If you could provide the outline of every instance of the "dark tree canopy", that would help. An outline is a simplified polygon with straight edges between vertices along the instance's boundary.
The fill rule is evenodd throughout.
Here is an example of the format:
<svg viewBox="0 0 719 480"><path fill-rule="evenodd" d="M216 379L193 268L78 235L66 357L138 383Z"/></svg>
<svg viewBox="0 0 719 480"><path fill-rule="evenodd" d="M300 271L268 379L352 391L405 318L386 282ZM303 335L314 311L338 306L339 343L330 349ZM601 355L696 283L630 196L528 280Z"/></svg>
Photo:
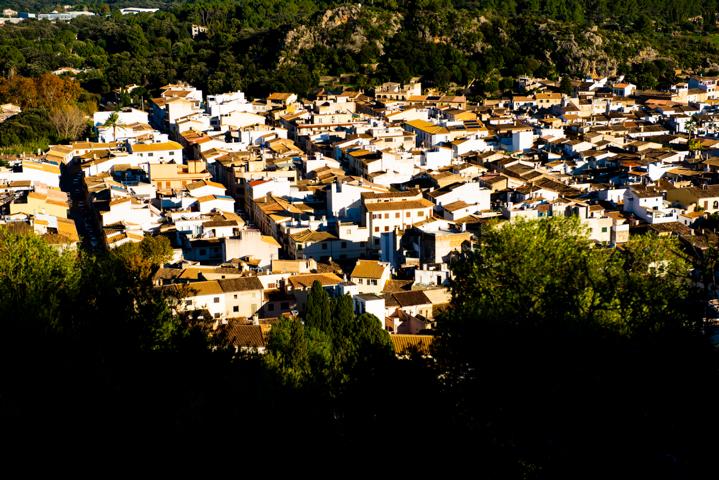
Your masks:
<svg viewBox="0 0 719 480"><path fill-rule="evenodd" d="M542 471L541 478L562 476L583 465L595 465L596 472L608 472L623 465L628 472L662 474L663 464L681 476L690 473L707 447L701 440L711 427L704 413L692 407L696 398L716 398L716 389L708 379L716 377L716 361L702 330L703 296L688 279L690 267L675 240L647 236L631 240L622 250L592 246L576 219L556 219L512 224L484 230L477 250L454 264L453 303L440 319L435 353L442 378L457 403L456 421L465 427L475 441L489 446L488 460L495 468L519 476Z"/></svg>

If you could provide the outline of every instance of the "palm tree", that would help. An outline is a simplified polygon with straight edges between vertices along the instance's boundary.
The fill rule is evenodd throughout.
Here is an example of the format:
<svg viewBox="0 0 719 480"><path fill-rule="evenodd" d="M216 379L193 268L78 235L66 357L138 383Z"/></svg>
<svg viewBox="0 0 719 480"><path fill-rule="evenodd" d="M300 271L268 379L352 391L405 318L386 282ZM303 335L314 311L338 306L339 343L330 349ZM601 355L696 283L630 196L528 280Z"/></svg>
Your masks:
<svg viewBox="0 0 719 480"><path fill-rule="evenodd" d="M119 115L117 111L113 111L110 115L106 121L104 122L103 126L112 126L113 132L113 141L117 141L116 134L116 129L118 125Z"/></svg>

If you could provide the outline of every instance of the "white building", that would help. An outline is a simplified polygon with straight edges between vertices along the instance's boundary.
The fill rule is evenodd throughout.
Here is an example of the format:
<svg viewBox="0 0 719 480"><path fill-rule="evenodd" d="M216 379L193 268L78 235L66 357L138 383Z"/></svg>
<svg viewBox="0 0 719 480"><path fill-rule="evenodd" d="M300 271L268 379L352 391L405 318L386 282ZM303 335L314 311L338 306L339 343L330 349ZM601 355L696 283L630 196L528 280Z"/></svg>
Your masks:
<svg viewBox="0 0 719 480"><path fill-rule="evenodd" d="M524 151L532 148L533 144L533 132L530 130L524 130L522 131L515 131L512 133L511 150L515 152L520 151Z"/></svg>
<svg viewBox="0 0 719 480"><path fill-rule="evenodd" d="M365 294L356 294L353 298L355 313L359 315L366 313L374 315L379 319L381 327L384 331L385 307L385 302L384 298L375 294Z"/></svg>
<svg viewBox="0 0 719 480"><path fill-rule="evenodd" d="M626 190L623 198L624 202L623 211L632 213L646 222L651 224L673 222L678 221L678 213L677 209L669 208L667 203L664 198L662 193L650 188L638 186L634 186Z"/></svg>

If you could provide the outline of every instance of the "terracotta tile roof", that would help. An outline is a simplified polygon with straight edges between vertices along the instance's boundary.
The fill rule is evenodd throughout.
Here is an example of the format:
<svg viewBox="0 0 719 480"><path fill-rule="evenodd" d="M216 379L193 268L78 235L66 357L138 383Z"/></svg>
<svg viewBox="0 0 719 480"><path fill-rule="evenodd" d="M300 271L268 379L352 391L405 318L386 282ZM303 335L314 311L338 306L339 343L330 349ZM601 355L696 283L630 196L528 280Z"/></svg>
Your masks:
<svg viewBox="0 0 719 480"><path fill-rule="evenodd" d="M421 131L432 135L437 134L445 134L450 132L446 127L444 127L437 125L425 120L411 120L413 121L406 122L406 124L416 129Z"/></svg>
<svg viewBox="0 0 719 480"><path fill-rule="evenodd" d="M136 144L132 145L132 152L152 152L159 151L178 150L182 150L182 146L178 143L173 141L166 142L155 143L145 144Z"/></svg>
<svg viewBox="0 0 719 480"><path fill-rule="evenodd" d="M292 94L293 93L277 92L273 92L275 93L271 93L268 97L268 100L275 100L284 101L288 99Z"/></svg>
<svg viewBox="0 0 719 480"><path fill-rule="evenodd" d="M390 338L396 355L405 355L410 353L414 349L425 355L429 354L431 345L434 337L430 335L416 335L394 334L389 336Z"/></svg>
<svg viewBox="0 0 719 480"><path fill-rule="evenodd" d="M413 280L395 280L390 279L386 283L383 289L383 293L390 293L401 292L410 290L412 283L413 285Z"/></svg>
<svg viewBox="0 0 719 480"><path fill-rule="evenodd" d="M218 281L201 281L199 282L194 282L189 285L189 287L193 296L220 295L224 293Z"/></svg>
<svg viewBox="0 0 719 480"><path fill-rule="evenodd" d="M274 237L266 235L262 235L260 240L270 245L280 248L281 246L280 244Z"/></svg>
<svg viewBox="0 0 719 480"><path fill-rule="evenodd" d="M303 243L308 242L318 242L326 240L333 240L337 238L336 236L328 232L316 231L306 229L306 230L296 233L289 235L295 242Z"/></svg>
<svg viewBox="0 0 719 480"><path fill-rule="evenodd" d="M336 285L342 282L341 278L335 274L331 273L322 273L320 274L306 274L290 276L287 280L292 287L293 288L310 288L315 280L319 281L323 286Z"/></svg>
<svg viewBox="0 0 719 480"><path fill-rule="evenodd" d="M233 227L238 226L237 221L233 220L213 220L215 219L203 222L202 226L206 228L227 227Z"/></svg>
<svg viewBox="0 0 719 480"><path fill-rule="evenodd" d="M397 306L402 307L432 304L431 300L421 291L408 291L404 292L399 292L384 294L385 301L387 306Z"/></svg>
<svg viewBox="0 0 719 480"><path fill-rule="evenodd" d="M238 348L264 348L266 343L264 334L260 325L249 325L245 324L241 321L235 320L229 320L225 330L228 343Z"/></svg>
<svg viewBox="0 0 719 480"><path fill-rule="evenodd" d="M224 193L225 189L225 186L219 183L210 181L203 180L199 180L191 183L186 187L190 190L192 190L206 186L209 186L222 189Z"/></svg>
<svg viewBox="0 0 719 480"><path fill-rule="evenodd" d="M450 212L451 212L465 208L471 206L462 200L457 200L459 201L452 202L443 206L444 209Z"/></svg>
<svg viewBox="0 0 719 480"><path fill-rule="evenodd" d="M265 288L257 277L251 276L253 277L244 277L229 279L217 280L218 283L223 292L234 292L241 291L262 290Z"/></svg>
<svg viewBox="0 0 719 480"><path fill-rule="evenodd" d="M367 278L374 279L380 279L383 275L387 267L386 265L374 260L358 260L352 272L351 277Z"/></svg>
<svg viewBox="0 0 719 480"><path fill-rule="evenodd" d="M361 192L361 198L366 199L375 199L398 198L413 197L419 195L419 190L410 190L405 192Z"/></svg>
<svg viewBox="0 0 719 480"><path fill-rule="evenodd" d="M416 209L432 207L435 204L423 198L418 200L376 203L365 204L366 207L369 212L399 210Z"/></svg>

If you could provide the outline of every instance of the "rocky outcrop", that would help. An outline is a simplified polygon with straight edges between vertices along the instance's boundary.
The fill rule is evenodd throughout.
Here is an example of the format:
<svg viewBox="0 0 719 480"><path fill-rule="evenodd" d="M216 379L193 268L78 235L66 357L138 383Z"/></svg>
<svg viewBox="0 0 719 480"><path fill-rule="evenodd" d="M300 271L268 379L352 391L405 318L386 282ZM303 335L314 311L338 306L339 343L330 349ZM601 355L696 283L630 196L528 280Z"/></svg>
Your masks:
<svg viewBox="0 0 719 480"><path fill-rule="evenodd" d="M279 57L279 66L288 66L294 64L298 56L304 51L320 46L337 49L351 54L360 52L369 42L373 42L381 55L384 50L385 40L397 33L401 27L402 17L399 13L370 10L358 4L340 6L336 8L328 10L316 17L314 22L299 26L288 31L284 38L283 47Z"/></svg>

